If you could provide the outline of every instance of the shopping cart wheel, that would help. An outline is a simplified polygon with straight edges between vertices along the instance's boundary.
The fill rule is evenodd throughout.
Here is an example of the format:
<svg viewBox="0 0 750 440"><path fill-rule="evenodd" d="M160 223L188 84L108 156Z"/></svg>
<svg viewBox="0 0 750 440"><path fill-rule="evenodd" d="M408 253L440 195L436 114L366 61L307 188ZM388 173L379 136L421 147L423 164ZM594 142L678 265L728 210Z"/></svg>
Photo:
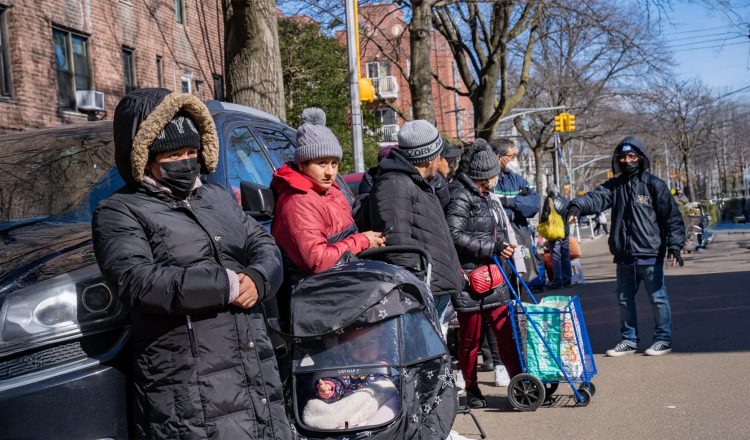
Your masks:
<svg viewBox="0 0 750 440"><path fill-rule="evenodd" d="M582 399L576 402L576 406L586 406L590 403L592 398L592 394L587 387L579 386L578 392L581 398Z"/></svg>
<svg viewBox="0 0 750 440"><path fill-rule="evenodd" d="M580 388L584 388L588 389L592 397L594 396L596 392L596 388L592 381L588 383L589 384L585 383L581 384Z"/></svg>
<svg viewBox="0 0 750 440"><path fill-rule="evenodd" d="M539 379L532 375L524 373L513 377L508 387L508 399L513 407L520 411L534 411L540 407L544 401L545 397L545 386Z"/></svg>

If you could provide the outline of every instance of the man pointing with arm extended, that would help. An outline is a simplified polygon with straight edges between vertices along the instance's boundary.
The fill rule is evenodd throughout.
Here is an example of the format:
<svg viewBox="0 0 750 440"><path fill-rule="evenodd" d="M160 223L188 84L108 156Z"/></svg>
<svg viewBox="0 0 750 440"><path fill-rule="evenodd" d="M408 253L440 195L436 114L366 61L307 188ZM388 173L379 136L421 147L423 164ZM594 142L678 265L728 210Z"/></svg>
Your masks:
<svg viewBox="0 0 750 440"><path fill-rule="evenodd" d="M655 327L653 344L645 351L645 355L663 355L671 352L671 309L664 280L663 261L668 252L672 265L684 265L681 253L685 240L685 227L679 210L665 182L650 173L648 155L644 144L637 137L629 136L622 140L614 150L612 162L613 170L617 175L583 196L573 200L568 206L568 222L576 221L580 215L589 215L612 208L612 226L609 238L609 247L617 267L617 293L620 306L621 340L616 346L606 352L608 356L621 356L635 352L639 341L637 323L635 295L642 281L654 309Z"/></svg>

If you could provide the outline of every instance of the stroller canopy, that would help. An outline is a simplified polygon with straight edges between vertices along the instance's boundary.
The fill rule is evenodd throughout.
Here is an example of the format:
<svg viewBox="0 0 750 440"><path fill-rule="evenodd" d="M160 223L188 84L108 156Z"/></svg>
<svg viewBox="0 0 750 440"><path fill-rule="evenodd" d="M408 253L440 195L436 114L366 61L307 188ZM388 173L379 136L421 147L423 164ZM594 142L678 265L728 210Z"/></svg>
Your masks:
<svg viewBox="0 0 750 440"><path fill-rule="evenodd" d="M405 269L382 262L363 260L339 265L328 271L301 279L292 293L291 310L292 332L297 339L316 338L351 325L366 325L404 314L425 307L433 323L437 321L432 303L432 296L423 282Z"/></svg>

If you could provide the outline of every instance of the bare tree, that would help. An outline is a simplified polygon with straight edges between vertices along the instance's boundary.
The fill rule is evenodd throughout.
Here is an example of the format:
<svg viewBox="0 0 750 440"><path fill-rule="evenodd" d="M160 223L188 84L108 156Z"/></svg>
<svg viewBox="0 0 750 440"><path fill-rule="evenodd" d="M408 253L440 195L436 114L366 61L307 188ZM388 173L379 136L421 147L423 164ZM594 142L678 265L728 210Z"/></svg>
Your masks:
<svg viewBox="0 0 750 440"><path fill-rule="evenodd" d="M655 122L672 145L678 149L685 172L690 201L696 200L692 162L693 156L698 149L707 145L710 141L712 133L715 128L711 116L714 109L715 99L709 92L704 84L698 80L688 80L682 81L668 77L651 92L649 102Z"/></svg>
<svg viewBox="0 0 750 440"><path fill-rule="evenodd" d="M630 119L622 116L623 98L643 87L642 78L647 78L669 66L669 60L662 56L658 41L650 30L652 24L627 7L599 0L576 1L560 0L551 7L546 7L538 26L539 40L534 50L532 74L522 106L540 108L564 106L577 117L577 130L560 136L562 146L575 140L580 145L590 145L603 138L609 144ZM516 120L516 127L533 152L536 166L536 185L541 186L543 155L554 150L554 112L540 112L529 117L529 130L525 130L520 120Z"/></svg>
<svg viewBox="0 0 750 440"><path fill-rule="evenodd" d="M222 0L224 21L225 63L227 99L232 102L257 108L282 118L286 117L282 70L279 51L276 2L272 0Z"/></svg>
<svg viewBox="0 0 750 440"><path fill-rule="evenodd" d="M544 2L539 0L525 2L503 1L486 3L476 2L458 2L434 7L433 25L447 40L452 52L461 78L468 92L458 91L469 96L474 106L474 124L477 137L490 138L500 118L516 106L524 95L529 78L533 50L537 37L536 31ZM520 59L514 59L513 44L518 44L522 49ZM520 67L514 66L514 61L520 63ZM452 88L441 82L442 87Z"/></svg>

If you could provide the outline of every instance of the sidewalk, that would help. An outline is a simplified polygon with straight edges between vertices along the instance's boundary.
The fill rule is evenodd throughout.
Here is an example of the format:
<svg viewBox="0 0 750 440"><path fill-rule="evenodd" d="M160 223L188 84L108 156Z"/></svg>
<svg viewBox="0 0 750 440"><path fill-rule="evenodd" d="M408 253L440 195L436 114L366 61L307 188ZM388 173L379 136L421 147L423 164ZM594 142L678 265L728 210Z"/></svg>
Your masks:
<svg viewBox="0 0 750 440"><path fill-rule="evenodd" d="M505 397L505 389L492 387L493 373L480 373L480 385L489 405L488 409L473 411L482 423L489 439L535 440L564 438L617 440L622 439L750 439L750 419L747 415L746 396L750 395L750 338L747 323L750 312L750 232L718 232L713 244L703 253L687 255L685 267L667 268L667 282L673 310L674 354L658 357L648 357L638 354L621 358L606 358L601 353L618 341L618 308L614 293L614 269L605 238L583 241L582 250L587 284L562 291L566 295L579 294L600 374L593 380L597 387L597 393L588 407L574 407L569 386L560 384L553 407L543 407L533 413L521 413L512 409ZM647 298L641 291L637 297L641 336L640 351L651 343L652 316ZM454 428L466 437L479 439L478 433L469 416L458 416Z"/></svg>

